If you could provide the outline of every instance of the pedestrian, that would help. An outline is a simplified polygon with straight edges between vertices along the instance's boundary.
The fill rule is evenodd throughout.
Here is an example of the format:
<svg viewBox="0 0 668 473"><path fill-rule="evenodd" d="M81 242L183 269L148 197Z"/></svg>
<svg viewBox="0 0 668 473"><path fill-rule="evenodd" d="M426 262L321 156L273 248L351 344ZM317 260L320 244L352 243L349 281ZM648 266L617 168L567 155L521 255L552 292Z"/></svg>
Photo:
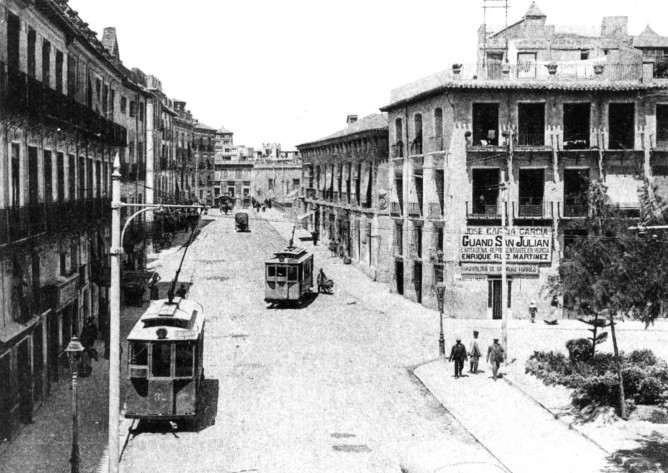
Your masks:
<svg viewBox="0 0 668 473"><path fill-rule="evenodd" d="M535 300L531 300L529 307L529 312L531 323L535 323L535 319L537 312L537 307L536 302Z"/></svg>
<svg viewBox="0 0 668 473"><path fill-rule="evenodd" d="M456 343L451 350L451 354L449 360L450 362L455 361L455 378L459 378L462 374L464 363L468 358L465 346L461 342L461 338L457 338Z"/></svg>
<svg viewBox="0 0 668 473"><path fill-rule="evenodd" d="M479 359L481 356L481 351L478 344L478 339L479 331L473 331L473 340L471 343L469 352L470 360L470 372L477 375Z"/></svg>
<svg viewBox="0 0 668 473"><path fill-rule="evenodd" d="M337 246L336 240L330 240L329 245L329 249L331 253L331 256L334 257L336 256Z"/></svg>
<svg viewBox="0 0 668 473"><path fill-rule="evenodd" d="M551 325L558 325L558 313L560 305L559 304L558 295L553 295L550 305L551 307L551 312L549 318L544 320L545 323Z"/></svg>
<svg viewBox="0 0 668 473"><path fill-rule="evenodd" d="M317 246L318 239L319 237L319 233L317 229L315 229L312 233L312 237L313 245L316 246Z"/></svg>
<svg viewBox="0 0 668 473"><path fill-rule="evenodd" d="M159 282L161 278L158 274L157 272L153 272L153 273L149 282L150 298L150 300L158 300L159 298L159 293L158 282Z"/></svg>
<svg viewBox="0 0 668 473"><path fill-rule="evenodd" d="M176 296L181 298L185 299L186 297L187 290L185 284L181 283L179 288L176 293Z"/></svg>
<svg viewBox="0 0 668 473"><path fill-rule="evenodd" d="M487 362L491 363L493 375L493 379L496 380L498 376L498 371L501 363L504 359L504 351L503 347L499 343L499 338L493 338L493 344L489 346L487 357Z"/></svg>

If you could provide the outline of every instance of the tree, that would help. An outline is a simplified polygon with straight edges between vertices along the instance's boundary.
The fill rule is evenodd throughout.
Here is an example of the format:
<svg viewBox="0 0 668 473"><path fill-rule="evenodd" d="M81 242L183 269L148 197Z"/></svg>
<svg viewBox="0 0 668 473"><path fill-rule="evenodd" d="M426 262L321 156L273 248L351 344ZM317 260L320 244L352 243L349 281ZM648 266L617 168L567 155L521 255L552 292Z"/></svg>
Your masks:
<svg viewBox="0 0 668 473"><path fill-rule="evenodd" d="M621 418L627 417L620 360L614 318L616 314L627 314L644 322L647 327L659 316L663 301L668 298L668 287L665 283L668 273L668 245L655 238L639 238L637 233L629 230L629 226L638 222L632 222L610 202L605 184L601 181L590 181L588 193L589 216L586 221L587 236L579 239L566 250L565 259L559 267L559 278L553 280L551 290L560 292L572 304L572 308L581 314L594 316L593 343L595 350L596 340L604 334L596 334L596 327L602 325L598 320L599 315L605 316L610 329L617 369L619 388ZM654 193L650 192L647 183L638 191L641 204L641 225L648 225L662 218L666 207Z"/></svg>

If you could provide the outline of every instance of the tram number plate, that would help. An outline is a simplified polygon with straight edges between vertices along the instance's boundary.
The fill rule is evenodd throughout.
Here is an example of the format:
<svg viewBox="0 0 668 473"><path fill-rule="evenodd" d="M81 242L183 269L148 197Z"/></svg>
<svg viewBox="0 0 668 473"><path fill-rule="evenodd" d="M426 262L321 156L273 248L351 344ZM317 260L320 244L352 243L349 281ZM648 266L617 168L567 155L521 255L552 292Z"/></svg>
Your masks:
<svg viewBox="0 0 668 473"><path fill-rule="evenodd" d="M163 393L157 392L153 394L154 400L154 402L159 403L167 402L168 400L167 396Z"/></svg>
<svg viewBox="0 0 668 473"><path fill-rule="evenodd" d="M178 338L190 338L195 336L196 332L195 331L187 330L178 330L176 331L175 332L175 337Z"/></svg>

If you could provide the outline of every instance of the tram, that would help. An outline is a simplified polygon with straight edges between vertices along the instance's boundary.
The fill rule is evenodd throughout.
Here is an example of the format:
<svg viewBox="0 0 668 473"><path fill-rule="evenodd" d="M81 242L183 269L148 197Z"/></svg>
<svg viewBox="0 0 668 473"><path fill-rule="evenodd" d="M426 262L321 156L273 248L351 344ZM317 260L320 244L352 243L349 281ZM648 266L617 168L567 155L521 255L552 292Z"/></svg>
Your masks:
<svg viewBox="0 0 668 473"><path fill-rule="evenodd" d="M177 297L152 301L148 308L135 325L127 338L128 346L128 386L125 405L125 417L130 418L153 420L195 420L204 377L203 363L204 333L205 322L202 306L197 302Z"/></svg>
<svg viewBox="0 0 668 473"><path fill-rule="evenodd" d="M313 285L313 255L302 248L289 245L285 250L274 253L272 257L265 261L265 301L273 304L284 303L300 303L304 295L309 292Z"/></svg>

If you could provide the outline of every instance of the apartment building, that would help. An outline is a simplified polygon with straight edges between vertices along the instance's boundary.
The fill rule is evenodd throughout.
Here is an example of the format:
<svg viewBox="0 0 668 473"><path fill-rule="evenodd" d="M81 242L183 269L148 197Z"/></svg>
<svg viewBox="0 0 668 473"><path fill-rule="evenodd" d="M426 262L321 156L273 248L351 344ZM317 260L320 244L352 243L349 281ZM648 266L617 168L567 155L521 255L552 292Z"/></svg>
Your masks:
<svg viewBox="0 0 668 473"><path fill-rule="evenodd" d="M388 276L387 268L391 265L391 244L392 228L389 213L387 188L389 166L388 157L388 118L382 114L375 114L360 119L355 115L348 115L346 128L327 137L297 146L303 162L304 213L305 227L312 231L317 228L322 240L335 240L342 243L345 251L364 272L374 279L384 281Z"/></svg>
<svg viewBox="0 0 668 473"><path fill-rule="evenodd" d="M116 152L124 153L127 145L127 122L120 115L120 98L133 90L112 56L86 24L65 2L43 0L38 3L8 0L0 5L0 283L0 442L13 439L22 423L28 422L57 382L69 372L64 350L73 335L78 333L85 317L99 315L102 325L108 297L106 288L110 229L110 190L112 163Z"/></svg>
<svg viewBox="0 0 668 473"><path fill-rule="evenodd" d="M391 268L391 291L436 309L435 285L440 282L446 283L445 306L452 317L495 318L501 317L501 226L503 218L509 227L507 240L508 309L516 316L524 316L530 301L535 298L544 314L550 310L542 296L548 277L556 275L566 247L586 232L583 222L588 213L586 193L590 179L604 179L611 200L630 216L639 215L638 189L646 180L666 196L666 176L668 169L668 81L656 76L655 63L633 48L622 19L604 20L600 35L547 25L540 10L534 4L523 20L480 40L479 47L485 54L476 65L454 64L451 69L393 90L390 104L381 109L389 114L390 153L390 209L393 222L394 259ZM541 49L543 38L527 38L527 34L548 35L552 46ZM505 35L500 63L494 57Z"/></svg>
<svg viewBox="0 0 668 473"><path fill-rule="evenodd" d="M216 129L199 122L194 126L193 137L193 145L196 174L197 174L196 189L196 193L199 202L213 205L214 189L214 183L215 179L214 172L215 154L214 150L216 134Z"/></svg>

